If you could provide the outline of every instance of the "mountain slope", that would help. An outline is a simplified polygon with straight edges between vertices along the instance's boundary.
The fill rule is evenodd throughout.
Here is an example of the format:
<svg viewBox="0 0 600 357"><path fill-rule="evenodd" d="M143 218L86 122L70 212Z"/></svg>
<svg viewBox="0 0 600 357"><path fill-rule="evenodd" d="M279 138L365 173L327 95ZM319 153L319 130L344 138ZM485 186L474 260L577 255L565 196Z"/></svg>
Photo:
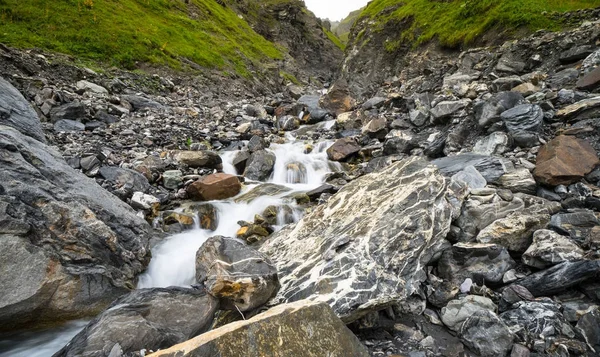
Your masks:
<svg viewBox="0 0 600 357"><path fill-rule="evenodd" d="M333 32L345 43L347 43L351 29L354 24L361 14L364 9L365 8L361 8L352 12L345 18L334 28L333 27Z"/></svg>
<svg viewBox="0 0 600 357"><path fill-rule="evenodd" d="M448 0L444 1L426 0L373 0L363 11L352 29L340 77L348 83L352 91L359 97L368 96L385 81L390 79L411 63L404 57L409 53L419 52L453 56L462 47L477 45L494 45L512 37L518 37L539 29L557 30L568 25L568 18L560 14L570 11L600 6L600 0L526 0Z"/></svg>

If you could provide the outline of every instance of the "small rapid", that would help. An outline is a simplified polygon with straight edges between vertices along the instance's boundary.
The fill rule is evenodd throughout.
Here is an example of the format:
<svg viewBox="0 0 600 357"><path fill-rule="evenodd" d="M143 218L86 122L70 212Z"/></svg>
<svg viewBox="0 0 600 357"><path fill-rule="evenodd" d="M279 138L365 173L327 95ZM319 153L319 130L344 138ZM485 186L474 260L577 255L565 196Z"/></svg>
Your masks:
<svg viewBox="0 0 600 357"><path fill-rule="evenodd" d="M308 148L304 143L293 141L282 144L273 144L269 149L276 157L274 169L270 178L266 183L253 182L245 186L239 195L229 200L208 202L216 209L218 224L215 231L199 228L171 236L153 248L151 261L146 272L140 276L138 288L178 286L189 286L195 282L195 260L196 252L208 238L218 235L234 237L239 228L238 221L253 221L255 215L260 214L269 206L281 207L285 206L292 208L292 221L296 223L302 216L302 211L291 197L294 193L307 192L320 186L330 172L342 170L339 163L330 162L327 157L326 150L333 143L328 141L316 143L314 147ZM273 195L262 195L248 201L238 199L264 184L274 184L286 187L290 190ZM238 151L230 151L222 154L223 172L231 174L239 174L232 163ZM290 220L281 214L276 229Z"/></svg>

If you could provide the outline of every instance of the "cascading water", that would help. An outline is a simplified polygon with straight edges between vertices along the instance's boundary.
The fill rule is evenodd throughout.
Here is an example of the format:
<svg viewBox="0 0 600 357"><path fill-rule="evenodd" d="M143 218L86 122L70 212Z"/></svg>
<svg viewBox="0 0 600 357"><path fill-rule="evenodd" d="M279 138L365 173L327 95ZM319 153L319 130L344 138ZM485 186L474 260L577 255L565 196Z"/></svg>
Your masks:
<svg viewBox="0 0 600 357"><path fill-rule="evenodd" d="M287 191L272 196L262 195L248 201L240 201L235 198L223 201L214 201L210 202L217 211L218 225L215 231L206 230L198 228L170 237L152 249L153 257L146 272L139 279L138 288L181 286L193 284L195 279L195 255L200 246L210 237L217 235L234 237L239 227L237 221L253 221L255 214L261 214L267 206L286 207L278 212L278 225L298 221L302 215L302 211L293 200L286 198L296 193L309 191L321 185L329 172L342 170L338 163L329 162L325 151L333 142L318 142L311 151L301 142L295 142L290 138L291 142L283 144L274 144L269 148L277 157L273 173L268 183L288 187ZM31 331L0 337L0 357L48 357L60 349L86 325L88 321L75 321L55 329L44 331ZM231 151L222 154L224 173L238 174L232 163L237 152ZM266 183L249 183L238 196L239 197ZM331 122L319 123L318 128L327 128Z"/></svg>
<svg viewBox="0 0 600 357"><path fill-rule="evenodd" d="M292 216L296 222L302 216L295 203L283 197L299 192L305 192L315 188L322 184L327 174L340 168L339 164L329 162L325 150L333 143L329 142L319 142L309 154L305 145L301 141L282 144L273 144L270 149L276 156L275 166L269 183L285 186L291 190L272 196L260 196L248 202L236 202L236 198L224 201L216 201L210 202L217 210L218 225L216 230L197 229L172 236L153 249L153 257L146 272L140 277L138 288L177 286L186 286L194 283L195 275L195 256L197 251L206 240L212 236L219 235L234 237L239 227L237 221L253 221L256 214L260 214L269 206L281 207L285 205L293 208ZM232 174L238 174L232 162L237 152L227 152L222 155L224 172ZM245 187L238 197L243 195L261 184L253 184ZM280 220L283 220L283 212L280 212Z"/></svg>

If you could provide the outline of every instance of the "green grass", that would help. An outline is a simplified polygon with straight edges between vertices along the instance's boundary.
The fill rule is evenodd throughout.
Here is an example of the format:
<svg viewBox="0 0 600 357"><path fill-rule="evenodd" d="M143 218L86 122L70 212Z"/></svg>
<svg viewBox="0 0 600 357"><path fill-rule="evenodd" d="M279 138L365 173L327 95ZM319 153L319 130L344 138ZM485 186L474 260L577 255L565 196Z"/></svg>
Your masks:
<svg viewBox="0 0 600 357"><path fill-rule="evenodd" d="M323 31L329 39L332 42L340 49L343 51L345 50L346 45L332 32L323 27Z"/></svg>
<svg viewBox="0 0 600 357"><path fill-rule="evenodd" d="M515 31L519 29L527 29L533 31L540 29L557 30L561 29L561 24L550 18L549 13L554 12L564 12L587 8L592 8L600 6L600 0L449 0L445 1L423 0L373 0L361 14L361 20L368 19L375 22L374 31L380 30L390 21L400 21L404 19L412 19L412 25L395 39L385 46L390 52L402 44L408 42L417 45L427 42L436 38L442 46L456 47L473 43L489 30Z"/></svg>
<svg viewBox="0 0 600 357"><path fill-rule="evenodd" d="M182 68L182 57L203 67L219 69L231 69L240 75L249 76L248 68L250 64L258 65L283 57L279 48L256 33L231 9L212 0L191 0L188 6L182 0L0 0L0 43L22 48L36 47L77 56L82 58L104 62L131 69L135 68L137 61L160 65L166 64L175 68Z"/></svg>

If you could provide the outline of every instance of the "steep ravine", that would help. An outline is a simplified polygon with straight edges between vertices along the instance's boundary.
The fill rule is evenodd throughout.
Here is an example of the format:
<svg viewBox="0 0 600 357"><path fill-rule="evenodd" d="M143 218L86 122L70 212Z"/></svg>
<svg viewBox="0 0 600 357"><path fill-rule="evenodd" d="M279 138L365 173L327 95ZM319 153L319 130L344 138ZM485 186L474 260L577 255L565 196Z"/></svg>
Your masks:
<svg viewBox="0 0 600 357"><path fill-rule="evenodd" d="M260 85L217 76L193 77L170 71L154 75L116 70L95 72L53 54L0 47L0 270L0 356L110 356L392 356L595 356L600 350L600 257L600 156L600 21L593 20L561 32L540 31L497 47L472 48L464 52L407 51L399 63L374 55L331 88ZM380 67L385 61L383 83L368 77ZM357 82L369 89L356 93Z"/></svg>

